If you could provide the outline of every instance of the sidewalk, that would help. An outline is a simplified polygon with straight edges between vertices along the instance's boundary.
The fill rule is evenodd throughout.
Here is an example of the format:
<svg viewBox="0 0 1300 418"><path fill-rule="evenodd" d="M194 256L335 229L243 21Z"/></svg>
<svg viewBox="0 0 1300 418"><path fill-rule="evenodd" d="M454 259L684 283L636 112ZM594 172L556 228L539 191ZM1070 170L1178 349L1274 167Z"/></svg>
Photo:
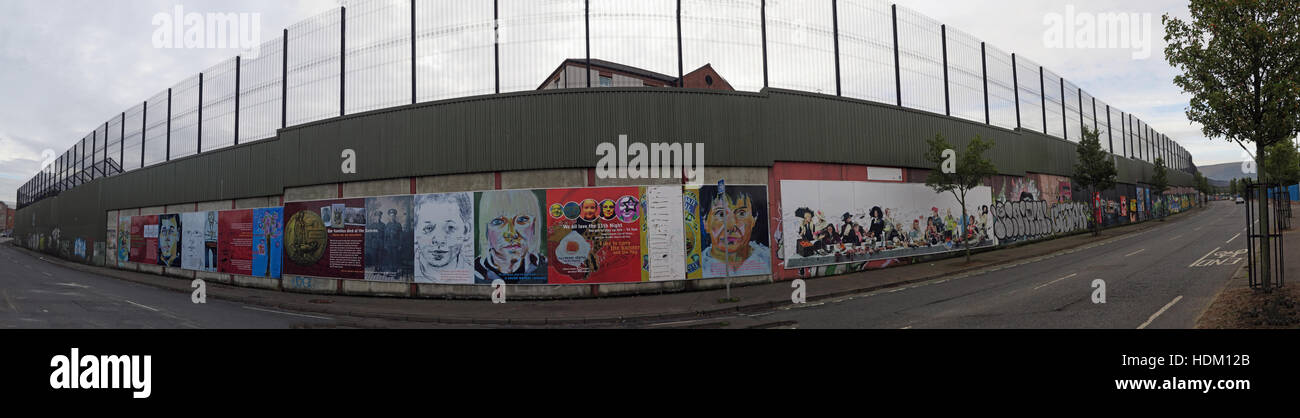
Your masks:
<svg viewBox="0 0 1300 418"><path fill-rule="evenodd" d="M740 302L720 303L726 290L698 291L645 296L543 301L508 301L504 304L494 304L486 300L450 300L318 295L237 287L211 282L206 283L207 297L293 311L357 317L445 324L526 325L616 324L625 322L683 320L763 310L791 303L791 281L732 288L730 294ZM1178 222L1204 209L1204 207L1169 217L1167 222L1153 221L1104 230L1098 238L1087 232L1028 245L1022 245L974 254L970 265L964 264L964 256L924 263L806 280L808 302L889 288L987 269L1009 263L1018 262ZM181 292L189 298L191 280L86 265L48 257L28 251L33 256L63 267Z"/></svg>
<svg viewBox="0 0 1300 418"><path fill-rule="evenodd" d="M1243 262L1234 272L1232 276L1197 320L1195 328L1202 329L1292 329L1300 328L1300 225L1293 224L1293 228L1283 232L1284 277L1283 287L1268 295L1257 292L1249 287L1249 275L1247 271L1247 264Z"/></svg>

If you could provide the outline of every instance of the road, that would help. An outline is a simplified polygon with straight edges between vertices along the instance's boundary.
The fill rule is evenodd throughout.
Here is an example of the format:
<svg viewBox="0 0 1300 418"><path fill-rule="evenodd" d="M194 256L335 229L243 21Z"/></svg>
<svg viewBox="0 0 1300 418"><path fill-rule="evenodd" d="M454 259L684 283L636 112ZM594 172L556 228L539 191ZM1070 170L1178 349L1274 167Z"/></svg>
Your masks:
<svg viewBox="0 0 1300 418"><path fill-rule="evenodd" d="M208 298L204 304L192 304L191 295L69 269L50 263L4 244L0 246L0 294L0 329L35 328L119 329L142 328L182 329L187 328L289 328L309 326L327 326L336 319L322 315L298 313L247 305Z"/></svg>
<svg viewBox="0 0 1300 418"><path fill-rule="evenodd" d="M883 328L906 329L935 328L1190 328L1245 257L1244 205L1213 201L1207 209L1158 227L1007 266L896 288L749 315L749 319L796 328ZM1092 303L1094 279L1104 280L1106 293L1105 303Z"/></svg>

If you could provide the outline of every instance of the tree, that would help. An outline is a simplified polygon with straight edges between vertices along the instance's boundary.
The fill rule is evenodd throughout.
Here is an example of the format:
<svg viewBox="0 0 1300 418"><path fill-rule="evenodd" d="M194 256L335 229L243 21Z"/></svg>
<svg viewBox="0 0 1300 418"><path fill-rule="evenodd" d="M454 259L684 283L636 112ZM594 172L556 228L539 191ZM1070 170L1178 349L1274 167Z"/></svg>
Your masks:
<svg viewBox="0 0 1300 418"><path fill-rule="evenodd" d="M1195 190L1204 196L1208 196L1214 194L1214 190L1210 185L1208 179L1198 171L1199 172L1194 172L1194 178ZM1198 204L1203 203L1203 197L1198 197Z"/></svg>
<svg viewBox="0 0 1300 418"><path fill-rule="evenodd" d="M1156 194L1158 202L1163 202L1164 194L1169 188L1169 184L1167 176L1167 171L1163 158L1157 157L1154 163L1153 173L1149 183L1152 191ZM1164 214L1160 214L1162 222Z"/></svg>
<svg viewBox="0 0 1300 418"><path fill-rule="evenodd" d="M936 166L928 175L925 184L937 193L951 193L962 207L962 222L958 225L964 225L969 217L966 207L966 196L969 191L984 184L986 179L998 174L994 164L983 156L984 152L996 145L992 140L986 141L977 136L970 140L964 152L956 155L953 146L940 134L929 140L925 158ZM970 262L971 254L966 232L965 228L953 236L961 236L966 256L966 263Z"/></svg>
<svg viewBox="0 0 1300 418"><path fill-rule="evenodd" d="M1271 182L1275 182L1285 186L1300 183L1300 153L1292 141L1283 141L1272 145L1265 150L1266 158L1261 170Z"/></svg>
<svg viewBox="0 0 1300 418"><path fill-rule="evenodd" d="M1248 1L1190 0L1191 21L1174 18L1167 14L1162 19L1166 32L1166 60L1182 72L1173 82L1192 96L1186 114L1190 120L1202 124L1204 136L1237 142L1245 150L1245 142L1253 142L1257 167L1265 167L1266 148L1295 136L1300 129L1300 90L1300 30L1300 9L1293 0L1252 0ZM1262 239L1259 254L1264 292L1270 291L1270 243ZM1268 199L1261 199L1258 207L1260 224L1269 225ZM1261 169L1259 181L1265 184L1269 179Z"/></svg>
<svg viewBox="0 0 1300 418"><path fill-rule="evenodd" d="M1230 195L1234 196L1234 197L1238 195L1238 191L1239 185L1237 179L1234 178L1230 180L1228 188Z"/></svg>
<svg viewBox="0 0 1300 418"><path fill-rule="evenodd" d="M1097 192L1114 187L1117 177L1117 170L1114 162L1109 153L1102 149L1097 131L1085 128L1082 139L1077 147L1078 161L1074 168L1073 180L1076 186L1084 189L1089 190L1089 200L1095 204L1097 200L1093 197ZM1100 208L1094 206L1093 211L1094 215L1093 236L1099 235L1101 219L1097 214Z"/></svg>

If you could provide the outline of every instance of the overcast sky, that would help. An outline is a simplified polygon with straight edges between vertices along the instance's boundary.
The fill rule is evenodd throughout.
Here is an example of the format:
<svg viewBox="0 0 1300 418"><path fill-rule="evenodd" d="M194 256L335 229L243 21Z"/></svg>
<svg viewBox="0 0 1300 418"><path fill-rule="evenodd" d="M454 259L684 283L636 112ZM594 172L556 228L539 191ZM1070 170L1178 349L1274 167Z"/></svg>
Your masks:
<svg viewBox="0 0 1300 418"><path fill-rule="evenodd" d="M259 12L262 40L272 39L283 27L339 5L337 0L286 0L280 1L222 0L169 1L165 0L5 0L0 12L0 200L15 202L17 188L38 172L44 148L60 153L108 119L191 76L237 54L237 49L162 49L153 47L154 14L172 12L177 4L187 12ZM1018 53L1052 70L1098 98L1141 118L1191 151L1198 165L1240 161L1241 149L1225 141L1204 139L1198 125L1190 124L1183 113L1189 98L1171 83L1176 71L1163 60L1164 34L1159 17L1166 13L1185 18L1188 14L1186 1L1162 0L1137 2L1102 0L1083 2L1035 0L901 0L897 2L977 37L1005 51ZM1066 15L1068 5L1074 5L1077 13L1126 13L1149 16L1150 58L1134 59L1132 49L1051 48L1044 44L1050 15Z"/></svg>

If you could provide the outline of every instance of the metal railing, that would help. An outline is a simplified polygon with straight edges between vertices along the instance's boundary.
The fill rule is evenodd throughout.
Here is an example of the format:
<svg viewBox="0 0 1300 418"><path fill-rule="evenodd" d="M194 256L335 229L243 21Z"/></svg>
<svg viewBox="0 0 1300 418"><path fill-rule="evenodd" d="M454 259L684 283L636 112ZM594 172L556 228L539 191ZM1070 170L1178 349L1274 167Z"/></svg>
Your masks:
<svg viewBox="0 0 1300 418"><path fill-rule="evenodd" d="M887 103L1009 129L1023 129L1077 142L1084 128L1100 131L1103 147L1117 155L1149 162L1162 155L1174 170L1195 171L1188 152L1129 113L1120 111L1025 57L1000 50L972 36L903 7L876 0L488 0L453 2L432 0L357 0L287 27L278 36L164 90L102 124L18 189L19 208L94 179L274 136L277 129L360 112L421 102L535 89L565 61L573 58L585 62L585 74L568 87L598 87L591 62L595 59L677 77L678 87L689 72L708 64L736 90L789 89Z"/></svg>

